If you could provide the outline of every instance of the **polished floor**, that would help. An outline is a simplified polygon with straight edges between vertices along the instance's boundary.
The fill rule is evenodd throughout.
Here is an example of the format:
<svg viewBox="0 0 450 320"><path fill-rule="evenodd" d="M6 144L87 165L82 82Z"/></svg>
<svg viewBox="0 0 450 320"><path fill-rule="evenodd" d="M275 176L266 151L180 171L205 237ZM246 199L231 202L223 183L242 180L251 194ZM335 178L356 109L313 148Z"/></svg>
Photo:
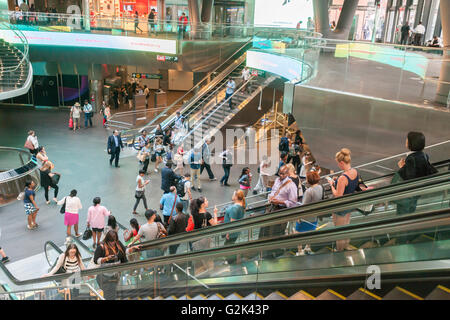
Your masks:
<svg viewBox="0 0 450 320"><path fill-rule="evenodd" d="M27 131L31 129L36 131L40 144L46 148L49 157L55 165L54 171L61 173L59 200L73 189L77 189L83 208L80 213L80 232L84 231L86 224L87 210L95 196L102 197L102 204L109 208L120 223L126 225L133 216L131 212L134 204L135 181L139 167L135 154L123 151L120 163L120 168L110 167L108 162L109 158L106 152L106 145L108 133L101 125L101 119L97 114L94 119L94 127L73 132L67 129L68 113L60 111L36 110L0 110L0 146L22 147L27 136ZM59 212L59 207L53 203L48 206L45 202L43 189L37 192L37 203L40 208L37 219L40 228L31 231L26 228L26 218L22 202L18 201L8 206L0 208L0 225L1 231L0 246L4 248L12 262L41 253L47 240L52 240L59 246L63 245L65 234L64 217ZM212 205L230 201L233 191L239 187L237 180L243 165L234 165L229 180L231 187L221 187L218 181L210 182L206 173L202 175L202 193L193 192L194 198L204 194ZM161 179L159 174L152 172L149 176L151 182L146 191L149 208L159 209L159 201L162 194L160 187ZM142 201L138 208L140 214L137 218L140 223L145 223ZM221 166L212 165L216 177L220 179L223 173ZM256 166L250 166L256 175Z"/></svg>

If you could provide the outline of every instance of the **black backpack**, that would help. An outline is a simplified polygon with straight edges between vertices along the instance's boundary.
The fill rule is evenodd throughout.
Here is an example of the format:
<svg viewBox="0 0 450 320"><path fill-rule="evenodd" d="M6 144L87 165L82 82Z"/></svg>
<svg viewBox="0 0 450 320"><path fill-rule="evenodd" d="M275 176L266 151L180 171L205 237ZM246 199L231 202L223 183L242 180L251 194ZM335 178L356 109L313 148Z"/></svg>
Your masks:
<svg viewBox="0 0 450 320"><path fill-rule="evenodd" d="M178 196L180 197L184 197L185 195L185 186L186 180L182 179L177 179L179 180L175 182L177 183L175 184Z"/></svg>

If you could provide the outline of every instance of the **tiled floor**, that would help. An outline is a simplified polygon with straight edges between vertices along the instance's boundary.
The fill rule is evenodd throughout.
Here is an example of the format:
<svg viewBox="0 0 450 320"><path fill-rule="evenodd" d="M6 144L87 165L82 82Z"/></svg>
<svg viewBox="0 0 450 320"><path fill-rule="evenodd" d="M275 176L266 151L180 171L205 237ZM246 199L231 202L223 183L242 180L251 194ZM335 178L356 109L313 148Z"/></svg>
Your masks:
<svg viewBox="0 0 450 320"><path fill-rule="evenodd" d="M16 110L0 110L0 146L23 147L28 130L32 129L36 131L40 144L45 147L51 160L55 165L55 171L61 173L59 200L73 189L77 189L83 208L80 213L80 232L84 231L88 208L95 196L100 196L103 204L113 212L119 222L125 225L133 217L131 213L134 202L135 181L139 167L135 155L129 152L123 152L119 169L109 166L106 145L108 133L102 126L100 117L95 114L94 127L74 132L67 129L66 123L67 113L58 111ZM65 234L64 218L55 204L46 205L43 190L38 190L36 198L40 209L37 220L40 226L37 230L27 230L23 205L20 201L0 209L0 224L1 232L0 245L4 248L12 263L21 259L42 253L46 240L52 240L59 246L63 245ZM218 204L230 201L233 191L239 187L237 181L239 173L244 165L234 165L229 180L231 187L221 187L218 181L210 182L205 171L202 177L203 193L209 200L210 204ZM161 180L160 175L152 172L149 177L151 181L146 190L149 207L159 210L159 201L162 194L160 187ZM220 179L223 173L221 166L212 165L216 177ZM138 218L139 223L144 223L142 202L138 210L141 214ZM256 176L256 166L251 167ZM200 193L194 192L194 197L198 197Z"/></svg>

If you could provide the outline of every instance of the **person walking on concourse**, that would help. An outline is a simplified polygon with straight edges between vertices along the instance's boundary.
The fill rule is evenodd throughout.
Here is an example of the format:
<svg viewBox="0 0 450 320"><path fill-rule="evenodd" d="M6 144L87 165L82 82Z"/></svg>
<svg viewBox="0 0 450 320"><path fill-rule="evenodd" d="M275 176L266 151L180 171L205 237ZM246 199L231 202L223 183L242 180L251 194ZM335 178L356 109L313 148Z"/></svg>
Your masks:
<svg viewBox="0 0 450 320"><path fill-rule="evenodd" d="M113 160L115 160L115 167L119 168L119 162L120 150L124 148L121 137L120 136L118 131L114 130L112 135L108 138L107 148L108 152L111 155L110 162L111 167L112 165Z"/></svg>

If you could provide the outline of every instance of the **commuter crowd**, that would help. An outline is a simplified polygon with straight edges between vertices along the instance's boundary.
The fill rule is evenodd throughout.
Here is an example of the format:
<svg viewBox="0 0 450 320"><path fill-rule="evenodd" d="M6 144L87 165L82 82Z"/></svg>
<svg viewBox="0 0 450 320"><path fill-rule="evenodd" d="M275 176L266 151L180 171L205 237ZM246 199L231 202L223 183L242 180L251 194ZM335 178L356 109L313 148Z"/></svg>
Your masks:
<svg viewBox="0 0 450 320"><path fill-rule="evenodd" d="M141 249L141 243L207 227L243 219L248 208L246 198L253 185L250 167L243 168L238 179L239 188L233 192L231 204L227 206L220 217L218 207L212 207L205 196L194 197L193 191L202 192L199 176L205 168L211 181L216 180L208 162L210 140L207 140L200 150L194 149L185 158L191 172L184 172L185 164L177 165L178 173L171 168L175 154L165 155L165 164L161 171L161 194L160 205L161 215L154 209L148 208L145 192L149 184L145 169L147 158L139 158L142 166L136 179L135 202L128 228L123 231L124 245L119 239L120 226L111 211L101 204L101 197L94 197L87 211L86 228L82 239L92 239L92 246L95 251L93 259L88 266L84 266L77 246L66 239L67 250L59 257L56 265L46 276L66 272L73 272L115 263L123 263L141 257L148 258L165 254L161 249L148 250L136 255ZM265 156L259 166L259 177L252 193L267 193L268 202L264 214L276 214L280 210L313 203L325 199L324 185L320 183L322 170L315 162L300 130L291 135L287 134L280 139L279 150L281 154L274 181L270 183L271 173L267 170L271 163ZM24 146L28 149L40 167L41 183L47 204L50 203L49 190L54 189L53 201L60 205L60 212L64 215L67 237L74 228L74 237L81 237L79 230L79 213L83 206L76 189L72 190L68 195L58 199L58 185L61 174L54 171L55 165L50 159L34 131L30 130ZM410 152L408 156L398 162L398 170L392 182L404 181L433 174L437 172L424 152L425 138L421 132L408 132L406 146ZM335 154L335 161L342 173L337 177L328 181L334 198L370 189L363 181L359 171L352 167L351 151L345 147ZM38 219L39 207L36 202L35 181L26 181L24 190L19 197L23 202L27 223L27 228L31 230L39 228ZM259 238L286 235L287 223L259 228ZM109 279L106 273L96 279L109 299L114 299L117 281ZM295 221L295 232L316 231L320 220L316 217ZM413 213L417 205L417 196L397 202L397 214ZM332 220L336 227L350 224L352 209L333 213ZM168 146L163 145L166 135L160 128L156 133L163 147L156 150L155 157L161 157L166 153L173 153L173 146L168 140ZM212 239L206 238L188 244L192 250L204 250L212 247ZM144 216L147 223L140 225L137 219L137 209L142 199L145 210ZM336 241L335 251L350 250L349 239ZM226 234L224 245L234 244L239 238L240 232ZM297 255L313 254L310 245L299 243ZM143 147L140 153L144 152L150 146L146 132L142 132L139 142ZM225 164L231 154L229 149L220 154ZM169 245L168 254L176 254L179 245ZM4 251L0 248L3 263L9 260ZM175 130L180 129L181 119L176 119ZM177 154L184 155L182 150L177 150ZM231 264L237 260L227 258ZM221 185L228 185L221 180ZM107 143L115 144L115 140Z"/></svg>

